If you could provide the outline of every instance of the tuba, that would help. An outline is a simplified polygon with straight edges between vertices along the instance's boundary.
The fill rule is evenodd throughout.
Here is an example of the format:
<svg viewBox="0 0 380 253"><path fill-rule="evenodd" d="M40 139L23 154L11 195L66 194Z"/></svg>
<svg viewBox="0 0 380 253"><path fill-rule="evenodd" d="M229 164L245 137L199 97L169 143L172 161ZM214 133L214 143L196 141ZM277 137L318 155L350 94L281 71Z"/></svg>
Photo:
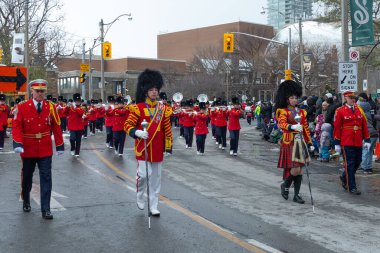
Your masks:
<svg viewBox="0 0 380 253"><path fill-rule="evenodd" d="M130 95L126 95L125 98L126 101L127 99L127 105L129 105L132 101L132 100Z"/></svg>
<svg viewBox="0 0 380 253"><path fill-rule="evenodd" d="M182 93L178 92L174 94L172 98L172 100L176 102L176 103L180 103L182 101L183 97Z"/></svg>
<svg viewBox="0 0 380 253"><path fill-rule="evenodd" d="M199 96L198 94L197 100L200 102L204 102L205 104L208 100L208 96L205 94L201 94Z"/></svg>

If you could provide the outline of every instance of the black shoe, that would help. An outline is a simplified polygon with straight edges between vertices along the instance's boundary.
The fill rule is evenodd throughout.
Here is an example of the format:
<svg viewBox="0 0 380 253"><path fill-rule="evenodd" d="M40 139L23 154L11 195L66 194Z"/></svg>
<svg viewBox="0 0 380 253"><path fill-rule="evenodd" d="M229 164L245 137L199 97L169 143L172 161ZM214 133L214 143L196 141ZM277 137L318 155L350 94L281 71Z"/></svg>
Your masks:
<svg viewBox="0 0 380 253"><path fill-rule="evenodd" d="M24 202L23 203L23 211L26 212L30 212L31 210L31 208L30 203Z"/></svg>
<svg viewBox="0 0 380 253"><path fill-rule="evenodd" d="M346 179L344 177L340 176L340 179L342 187L346 190L347 190L346 181Z"/></svg>
<svg viewBox="0 0 380 253"><path fill-rule="evenodd" d="M285 187L285 183L282 183L280 187L281 187L281 194L285 200L288 200L289 193L289 189Z"/></svg>
<svg viewBox="0 0 380 253"><path fill-rule="evenodd" d="M350 189L350 193L356 195L361 195L361 192L357 189L356 188L351 190Z"/></svg>
<svg viewBox="0 0 380 253"><path fill-rule="evenodd" d="M305 202L299 195L295 195L293 199L293 201L300 204L304 204Z"/></svg>
<svg viewBox="0 0 380 253"><path fill-rule="evenodd" d="M42 212L42 218L45 219L49 220L53 219L53 216L50 211L44 211L46 212Z"/></svg>

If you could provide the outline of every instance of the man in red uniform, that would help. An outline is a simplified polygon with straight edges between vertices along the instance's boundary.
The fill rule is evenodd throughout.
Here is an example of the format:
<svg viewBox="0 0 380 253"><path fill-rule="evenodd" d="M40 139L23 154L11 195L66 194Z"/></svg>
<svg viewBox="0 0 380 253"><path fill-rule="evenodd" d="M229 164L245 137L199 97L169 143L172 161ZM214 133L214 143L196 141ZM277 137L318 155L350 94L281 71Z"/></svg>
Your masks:
<svg viewBox="0 0 380 253"><path fill-rule="evenodd" d="M209 117L207 111L206 104L205 102L201 102L200 101L199 106L200 111L196 114L195 120L196 120L195 130L197 149L197 155L204 155L205 147L205 143L208 132L207 121Z"/></svg>
<svg viewBox="0 0 380 253"><path fill-rule="evenodd" d="M354 92L348 91L343 94L346 101L346 104L336 110L335 114L333 135L335 143L335 151L339 153L342 151L345 162L345 170L340 177L343 189L349 190L349 192L356 195L360 195L361 193L357 188L355 178L355 174L361 163L362 155L362 147L369 149L371 145L370 140L370 136L368 131L366 117L362 110L355 102L355 96Z"/></svg>
<svg viewBox="0 0 380 253"><path fill-rule="evenodd" d="M4 146L4 142L6 134L6 130L8 123L8 115L9 109L7 104L6 106L6 97L4 94L0 94L0 150L3 150Z"/></svg>
<svg viewBox="0 0 380 253"><path fill-rule="evenodd" d="M65 109L66 105L64 102L63 96L59 96L58 99L58 103L57 108L58 112L61 122L61 128L62 132L66 132L67 126L67 118L66 114L63 113L64 109Z"/></svg>
<svg viewBox="0 0 380 253"><path fill-rule="evenodd" d="M64 109L64 113L68 118L68 123L69 121L68 127L70 134L71 155L77 157L79 157L80 150L81 144L81 140L84 128L84 122L83 117L84 111L81 106L81 97L79 93L74 93L73 98L74 103L69 105Z"/></svg>
<svg viewBox="0 0 380 253"><path fill-rule="evenodd" d="M228 120L228 128L230 135L230 155L238 156L237 155L238 146L239 140L239 133L241 128L239 118L240 120L241 110L238 98L233 96L232 101L232 102L234 106L231 110L228 111L229 122Z"/></svg>
<svg viewBox="0 0 380 253"><path fill-rule="evenodd" d="M114 114L113 110L115 109L115 105L114 104L115 100L114 96L108 96L108 103L105 107L106 112L105 116L106 136L106 146L107 148L112 149L114 144L113 143L113 128L114 118Z"/></svg>
<svg viewBox="0 0 380 253"><path fill-rule="evenodd" d="M98 103L96 106L96 127L98 130L98 132L102 133L103 131L104 119L106 112L104 107L102 103L102 99L100 99L99 98Z"/></svg>
<svg viewBox="0 0 380 253"><path fill-rule="evenodd" d="M149 181L150 211L153 216L159 216L158 204L159 194L161 186L161 174L164 151L170 149L172 144L172 133L170 123L170 116L172 112L171 108L163 104L158 102L158 95L163 83L162 75L157 71L146 69L139 75L138 80L136 94L136 104L130 106L130 113L123 129L132 137L135 138L135 153L137 161L137 205L139 209L143 210L145 205L143 197L146 187L146 166L145 159L147 159L148 165ZM141 124L144 119L149 123L147 131L143 131ZM145 157L145 153L144 140L146 140L148 157Z"/></svg>
<svg viewBox="0 0 380 253"><path fill-rule="evenodd" d="M32 94L32 98L24 103L18 105L17 110L14 116L12 132L14 152L19 153L22 159L22 186L23 212L31 212L30 199L30 193L32 186L32 177L37 163L40 173L40 184L41 206L42 218L47 219L53 219L50 209L50 202L52 187L52 176L51 172L53 151L52 146L51 132L53 133L57 154L60 155L64 153L64 145L62 133L60 127L60 120L55 105L49 101L44 99L47 88L47 82L41 78L30 82L30 86Z"/></svg>
<svg viewBox="0 0 380 253"><path fill-rule="evenodd" d="M195 123L195 114L193 108L193 102L191 99L186 101L185 108L180 114L180 117L183 119L184 135L186 143L186 149L191 148L192 148L193 138Z"/></svg>
<svg viewBox="0 0 380 253"><path fill-rule="evenodd" d="M97 100L92 99L91 102L91 104L88 110L88 115L90 130L90 135L95 135L96 123L97 118L96 115L96 108Z"/></svg>
<svg viewBox="0 0 380 253"><path fill-rule="evenodd" d="M124 100L123 97L117 97L115 105L115 109L113 111L113 124L112 128L113 136L113 142L115 149L115 154L122 158L123 154L124 146L126 137L126 133L124 130L124 125L127 118L128 118L129 112L124 104Z"/></svg>

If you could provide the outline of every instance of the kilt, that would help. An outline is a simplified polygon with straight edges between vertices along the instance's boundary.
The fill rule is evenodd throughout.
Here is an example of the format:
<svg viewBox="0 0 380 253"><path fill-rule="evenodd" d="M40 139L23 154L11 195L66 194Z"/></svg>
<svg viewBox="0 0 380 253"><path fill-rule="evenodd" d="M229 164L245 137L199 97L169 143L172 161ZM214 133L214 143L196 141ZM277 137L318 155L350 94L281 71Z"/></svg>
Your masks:
<svg viewBox="0 0 380 253"><path fill-rule="evenodd" d="M294 162L292 161L293 143L292 141L290 144L285 144L281 143L280 150L279 158L277 167L280 168L288 169L298 167L303 167L304 165L304 163Z"/></svg>

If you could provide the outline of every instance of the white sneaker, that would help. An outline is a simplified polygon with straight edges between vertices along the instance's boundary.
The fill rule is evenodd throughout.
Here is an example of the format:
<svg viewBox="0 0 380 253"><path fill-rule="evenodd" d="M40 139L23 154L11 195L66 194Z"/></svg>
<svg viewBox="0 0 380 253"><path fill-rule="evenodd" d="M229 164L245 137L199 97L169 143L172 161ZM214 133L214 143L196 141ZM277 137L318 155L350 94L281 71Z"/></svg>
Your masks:
<svg viewBox="0 0 380 253"><path fill-rule="evenodd" d="M111 146L109 146L109 149L113 149L113 147Z"/></svg>
<svg viewBox="0 0 380 253"><path fill-rule="evenodd" d="M197 150L197 155L198 155L202 154L198 151Z"/></svg>
<svg viewBox="0 0 380 253"><path fill-rule="evenodd" d="M151 208L150 213L151 211L152 216L160 216L160 211L159 210L155 208Z"/></svg>
<svg viewBox="0 0 380 253"><path fill-rule="evenodd" d="M219 144L219 149L222 149L222 144Z"/></svg>
<svg viewBox="0 0 380 253"><path fill-rule="evenodd" d="M233 153L233 150L230 150L230 154L232 157Z"/></svg>
<svg viewBox="0 0 380 253"><path fill-rule="evenodd" d="M217 142L214 144L218 145L220 143Z"/></svg>
<svg viewBox="0 0 380 253"><path fill-rule="evenodd" d="M109 143L106 143L106 147L109 148L110 147Z"/></svg>
<svg viewBox="0 0 380 253"><path fill-rule="evenodd" d="M188 147L190 146L186 145L186 149L190 148Z"/></svg>
<svg viewBox="0 0 380 253"><path fill-rule="evenodd" d="M222 147L222 150L225 150L225 147Z"/></svg>
<svg viewBox="0 0 380 253"><path fill-rule="evenodd" d="M213 135L212 139L215 140L216 139Z"/></svg>
<svg viewBox="0 0 380 253"><path fill-rule="evenodd" d="M114 150L115 155L118 155L119 154L117 150Z"/></svg>
<svg viewBox="0 0 380 253"><path fill-rule="evenodd" d="M0 150L3 150L2 146L1 148L0 146Z"/></svg>
<svg viewBox="0 0 380 253"><path fill-rule="evenodd" d="M124 155L122 154L120 154L117 156L121 157Z"/></svg>
<svg viewBox="0 0 380 253"><path fill-rule="evenodd" d="M234 156L237 156L237 153L233 153Z"/></svg>
<svg viewBox="0 0 380 253"><path fill-rule="evenodd" d="M84 136L84 139L87 139L87 136Z"/></svg>
<svg viewBox="0 0 380 253"><path fill-rule="evenodd" d="M204 156L204 153L200 153L201 156Z"/></svg>
<svg viewBox="0 0 380 253"><path fill-rule="evenodd" d="M79 154L75 155L76 158L80 157L79 156Z"/></svg>
<svg viewBox="0 0 380 253"><path fill-rule="evenodd" d="M73 157L75 154L75 153L76 152L72 151L70 152Z"/></svg>
<svg viewBox="0 0 380 253"><path fill-rule="evenodd" d="M181 139L184 137L180 136L178 137Z"/></svg>
<svg viewBox="0 0 380 253"><path fill-rule="evenodd" d="M140 197L137 197L137 201L136 202L137 206L140 210L144 210L145 206L145 204L144 200L139 198Z"/></svg>

